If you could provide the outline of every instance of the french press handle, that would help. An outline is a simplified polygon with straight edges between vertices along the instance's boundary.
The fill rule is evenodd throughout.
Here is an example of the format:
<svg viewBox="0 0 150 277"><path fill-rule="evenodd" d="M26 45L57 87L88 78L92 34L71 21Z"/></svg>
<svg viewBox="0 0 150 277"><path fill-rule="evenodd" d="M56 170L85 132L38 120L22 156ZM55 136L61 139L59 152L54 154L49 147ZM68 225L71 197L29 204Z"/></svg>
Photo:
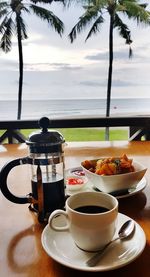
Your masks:
<svg viewBox="0 0 150 277"><path fill-rule="evenodd" d="M8 200L14 203L20 204L24 204L32 202L31 201L31 196L28 195L24 197L19 197L12 194L8 187L7 180L7 178L11 169L15 167L21 165L30 163L29 162L29 157L25 157L23 158L19 158L11 161L6 164L5 164L1 170L0 175L0 187L3 194Z"/></svg>

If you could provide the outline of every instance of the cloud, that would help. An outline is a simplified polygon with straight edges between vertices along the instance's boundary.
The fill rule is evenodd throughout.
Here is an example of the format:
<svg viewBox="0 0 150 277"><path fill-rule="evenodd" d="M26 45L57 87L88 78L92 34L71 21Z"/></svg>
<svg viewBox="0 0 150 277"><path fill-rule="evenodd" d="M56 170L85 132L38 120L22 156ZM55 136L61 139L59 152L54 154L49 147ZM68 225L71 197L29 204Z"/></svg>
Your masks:
<svg viewBox="0 0 150 277"><path fill-rule="evenodd" d="M48 71L55 70L53 71L62 70L74 70L72 71L81 70L82 68L82 66L79 66L68 63L24 63L24 71L36 71L34 70L41 71ZM19 61L17 61L1 58L1 64L0 71L8 70L15 71L19 71Z"/></svg>
<svg viewBox="0 0 150 277"><path fill-rule="evenodd" d="M91 87L106 87L107 85L107 80L105 81L100 82L94 81L83 81L78 84L81 85ZM132 82L128 82L117 79L116 79L112 81L112 86L115 87L133 87L136 85L133 81L133 84Z"/></svg>
<svg viewBox="0 0 150 277"><path fill-rule="evenodd" d="M108 60L108 51L104 52L103 52L92 54L94 55L89 55L85 56L85 59L99 61ZM123 60L128 58L128 51L124 52L126 51L114 51L114 60L120 60L124 59Z"/></svg>
<svg viewBox="0 0 150 277"><path fill-rule="evenodd" d="M134 87L136 85L133 81L133 84L132 82L124 81L117 79L112 81L112 86L117 87Z"/></svg>
<svg viewBox="0 0 150 277"><path fill-rule="evenodd" d="M89 87L99 87L99 86L104 86L104 84L102 84L101 82L97 82L97 81L83 81L79 83L79 85L83 85L83 86L89 86ZM105 85L106 85L106 84Z"/></svg>
<svg viewBox="0 0 150 277"><path fill-rule="evenodd" d="M69 70L81 70L82 68L81 66L77 66L67 63L33 63L29 64L31 63L27 63L25 64L24 65L24 70L27 71L36 71L34 70L41 71L52 71L50 70L54 71L67 70L71 71Z"/></svg>
<svg viewBox="0 0 150 277"><path fill-rule="evenodd" d="M146 63L150 61L149 55L146 60L144 52L145 53L147 53L150 49L146 46L142 47L137 47L135 50L133 46L133 54L132 61L136 62L139 61L143 62L143 63L147 62ZM85 59L89 60L98 61L103 61L107 60L108 62L109 55L108 51L100 51L96 50L98 51L93 54L92 54L85 56ZM114 61L126 60L129 59L129 52L127 47L126 49L122 50L119 50L115 51L114 49Z"/></svg>
<svg viewBox="0 0 150 277"><path fill-rule="evenodd" d="M10 60L6 58L6 59L1 57L1 62L0 71L9 70L15 71L18 70L18 62L16 61Z"/></svg>
<svg viewBox="0 0 150 277"><path fill-rule="evenodd" d="M52 63L51 65L61 70L81 70L82 68L82 66L76 66L71 64L65 63Z"/></svg>
<svg viewBox="0 0 150 277"><path fill-rule="evenodd" d="M92 55L88 55L84 57L86 58L84 59L97 61L104 60L108 59L108 52L99 52L101 53L96 53Z"/></svg>

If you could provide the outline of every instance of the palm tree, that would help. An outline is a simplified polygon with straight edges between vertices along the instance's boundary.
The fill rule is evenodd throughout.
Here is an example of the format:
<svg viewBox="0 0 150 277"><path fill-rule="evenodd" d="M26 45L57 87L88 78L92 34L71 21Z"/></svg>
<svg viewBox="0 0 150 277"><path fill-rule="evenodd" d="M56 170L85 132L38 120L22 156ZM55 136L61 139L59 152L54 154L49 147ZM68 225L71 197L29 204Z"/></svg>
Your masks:
<svg viewBox="0 0 150 277"><path fill-rule="evenodd" d="M132 54L131 45L132 41L131 36L131 32L126 24L125 24L120 16L121 13L126 16L130 19L136 20L137 24L143 23L146 24L150 24L150 12L146 10L147 4L140 4L140 0L82 0L80 1L86 5L82 7L85 9L84 14L80 17L78 22L72 29L69 35L71 42L72 43L77 36L77 33L81 33L91 22L92 26L87 34L86 40L90 38L94 34L100 31L100 27L104 22L104 15L108 12L110 20L109 27L109 67L108 71L107 92L106 114L106 118L110 116L110 111L111 93L112 83L113 61L113 29L117 28L121 37L122 37L129 46L129 58ZM106 128L106 139L109 139L109 128Z"/></svg>
<svg viewBox="0 0 150 277"><path fill-rule="evenodd" d="M18 98L18 102L17 119L19 120L21 119L22 105L22 98L23 76L23 57L22 40L27 39L27 34L26 27L25 23L23 19L23 14L30 14L31 12L37 16L42 20L47 21L50 26L61 36L63 32L64 28L63 22L55 15L49 10L37 5L37 3L44 4L50 4L54 1L52 0L12 0L0 2L0 32L1 36L0 43L0 48L6 53L10 51L12 46L12 39L13 35L17 36L18 47L19 59L19 81ZM60 0L53 0L56 1Z"/></svg>

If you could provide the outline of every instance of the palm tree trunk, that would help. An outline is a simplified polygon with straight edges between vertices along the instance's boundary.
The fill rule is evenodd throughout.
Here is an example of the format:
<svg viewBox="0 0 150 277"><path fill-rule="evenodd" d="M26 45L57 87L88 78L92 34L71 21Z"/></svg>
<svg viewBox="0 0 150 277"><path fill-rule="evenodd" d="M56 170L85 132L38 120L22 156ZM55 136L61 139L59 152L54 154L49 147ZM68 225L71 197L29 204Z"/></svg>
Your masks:
<svg viewBox="0 0 150 277"><path fill-rule="evenodd" d="M107 91L107 95L106 112L106 117L109 117L110 115L110 109L111 95L112 79L113 62L113 22L114 18L113 14L110 14L110 19L109 36L109 65L108 76ZM105 134L105 140L109 140L109 127L106 127Z"/></svg>
<svg viewBox="0 0 150 277"><path fill-rule="evenodd" d="M19 80L18 97L18 104L17 119L19 120L21 119L22 105L22 94L23 78L23 55L22 48L21 31L19 19L19 15L17 13L16 17L17 25L17 33L18 43L19 59Z"/></svg>

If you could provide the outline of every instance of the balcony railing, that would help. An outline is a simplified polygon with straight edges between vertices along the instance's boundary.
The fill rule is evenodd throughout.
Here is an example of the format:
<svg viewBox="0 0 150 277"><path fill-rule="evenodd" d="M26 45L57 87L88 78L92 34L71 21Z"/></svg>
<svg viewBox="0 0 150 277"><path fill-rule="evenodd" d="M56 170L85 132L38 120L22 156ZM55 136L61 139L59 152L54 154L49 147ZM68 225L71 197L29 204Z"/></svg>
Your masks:
<svg viewBox="0 0 150 277"><path fill-rule="evenodd" d="M128 140L140 140L144 138L146 140L150 140L150 116L136 116L134 117L108 117L84 118L78 119L80 118L64 119L54 119L50 120L49 128L90 128L95 127L93 128L99 127L97 128L104 127L129 127L129 135ZM26 138L21 132L25 129L39 129L38 120L14 120L12 121L0 121L0 130L4 130L3 134L0 137L0 143L7 143L20 143L25 142Z"/></svg>

